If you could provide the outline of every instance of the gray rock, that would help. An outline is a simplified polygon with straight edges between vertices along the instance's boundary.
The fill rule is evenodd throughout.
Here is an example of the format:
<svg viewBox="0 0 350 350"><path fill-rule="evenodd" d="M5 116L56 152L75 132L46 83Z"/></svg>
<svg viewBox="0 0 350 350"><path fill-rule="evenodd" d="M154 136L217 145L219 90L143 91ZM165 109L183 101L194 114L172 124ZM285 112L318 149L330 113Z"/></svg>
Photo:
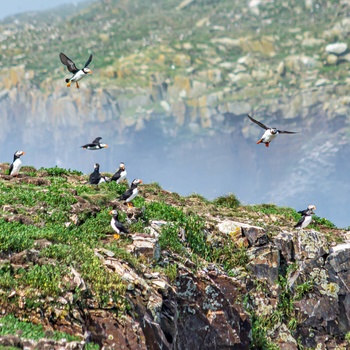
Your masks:
<svg viewBox="0 0 350 350"><path fill-rule="evenodd" d="M346 52L348 48L348 45L345 43L334 43L332 44L328 44L325 48L325 50L326 52L331 54L340 55Z"/></svg>

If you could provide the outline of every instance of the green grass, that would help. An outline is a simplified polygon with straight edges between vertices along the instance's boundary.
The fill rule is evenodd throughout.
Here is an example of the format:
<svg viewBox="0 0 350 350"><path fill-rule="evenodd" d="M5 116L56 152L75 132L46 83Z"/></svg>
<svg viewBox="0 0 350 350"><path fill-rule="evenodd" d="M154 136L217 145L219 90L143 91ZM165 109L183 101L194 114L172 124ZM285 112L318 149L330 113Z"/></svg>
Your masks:
<svg viewBox="0 0 350 350"><path fill-rule="evenodd" d="M213 201L213 204L219 206L221 206L229 208L236 208L240 206L241 204L237 197L233 194L229 194L229 195L219 197Z"/></svg>
<svg viewBox="0 0 350 350"><path fill-rule="evenodd" d="M31 323L21 321L12 315L7 315L0 318L0 335L7 335L16 334L19 330L21 333L21 337L27 339L40 340L38 339L47 338L47 334L44 329L42 325L35 325ZM81 339L80 337L74 336L66 333L54 331L52 334L52 339L56 340L65 339L69 341L80 341Z"/></svg>

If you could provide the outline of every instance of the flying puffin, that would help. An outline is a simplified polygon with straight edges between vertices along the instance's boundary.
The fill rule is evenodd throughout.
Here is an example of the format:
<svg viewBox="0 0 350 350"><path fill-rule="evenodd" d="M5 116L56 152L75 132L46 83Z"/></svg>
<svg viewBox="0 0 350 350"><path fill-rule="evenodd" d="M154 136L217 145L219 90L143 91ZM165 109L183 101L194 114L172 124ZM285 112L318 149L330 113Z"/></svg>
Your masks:
<svg viewBox="0 0 350 350"><path fill-rule="evenodd" d="M294 227L294 228L303 229L305 228L311 223L312 219L312 215L314 214L313 209L315 209L317 208L313 205L309 205L313 208L302 211L304 213L302 217Z"/></svg>
<svg viewBox="0 0 350 350"><path fill-rule="evenodd" d="M98 150L104 148L108 148L108 145L103 143L100 143L101 137L97 137L90 143L79 147L89 150Z"/></svg>
<svg viewBox="0 0 350 350"><path fill-rule="evenodd" d="M126 202L128 206L128 207L132 207L132 203L129 203L137 196L138 192L138 188L137 186L142 183L142 180L138 179L134 179L131 184L130 188L123 193L119 198L119 200L122 200Z"/></svg>
<svg viewBox="0 0 350 350"><path fill-rule="evenodd" d="M75 82L76 83L76 87L79 88L79 86L78 81L82 79L86 74L91 74L92 72L88 67L88 66L91 62L93 57L91 54L85 65L83 69L78 69L73 61L67 57L64 53L61 52L59 56L62 63L66 66L67 66L68 71L72 73L74 75L70 78L68 78L64 81L66 81L67 87L70 87L71 82Z"/></svg>
<svg viewBox="0 0 350 350"><path fill-rule="evenodd" d="M125 166L123 162L122 161L119 165L119 168L117 172L112 176L111 181L115 181L119 184L121 181L125 179L127 175L127 170L126 172Z"/></svg>
<svg viewBox="0 0 350 350"><path fill-rule="evenodd" d="M266 126L262 123L254 119L248 115L248 116L252 122L253 122L262 128L266 130L262 136L261 139L256 142L257 144L264 143L266 147L269 147L270 142L279 134L294 134L299 132L296 132L286 131L275 129L277 128L270 128Z"/></svg>
<svg viewBox="0 0 350 350"><path fill-rule="evenodd" d="M20 157L26 153L22 151L19 151L19 150L14 153L14 156L12 164L10 165L9 174L12 176L18 176L20 170L22 166L22 161L21 163Z"/></svg>
<svg viewBox="0 0 350 350"><path fill-rule="evenodd" d="M99 169L100 165L97 163L94 164L94 169L93 173L90 174L88 183L90 184L97 185L104 182L108 182L107 181L106 177L102 176L99 171Z"/></svg>
<svg viewBox="0 0 350 350"><path fill-rule="evenodd" d="M316 210L316 206L314 205L310 205L312 204L308 205L307 209L299 211L297 212L302 215L306 215L307 212L311 210L311 211Z"/></svg>
<svg viewBox="0 0 350 350"><path fill-rule="evenodd" d="M113 216L112 217L110 224L113 229L116 233L114 236L115 239L119 239L120 235L118 234L123 233L128 233L128 231L120 221L119 222L118 215L118 211L116 210L112 210L108 213Z"/></svg>

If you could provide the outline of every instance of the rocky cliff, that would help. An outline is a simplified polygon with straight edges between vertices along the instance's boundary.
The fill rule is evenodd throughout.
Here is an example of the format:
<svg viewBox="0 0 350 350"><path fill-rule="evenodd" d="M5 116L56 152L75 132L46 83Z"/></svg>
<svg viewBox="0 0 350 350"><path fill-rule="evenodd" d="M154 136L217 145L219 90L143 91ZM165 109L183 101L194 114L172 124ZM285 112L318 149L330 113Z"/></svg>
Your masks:
<svg viewBox="0 0 350 350"><path fill-rule="evenodd" d="M346 175L350 169L345 160L349 154L349 97L348 76L349 60L347 36L349 29L349 6L347 2L296 0L286 3L282 1L216 1L167 1L139 2L104 0L71 9L62 8L57 11L11 17L1 23L1 45L3 58L0 63L0 109L3 125L0 135L9 148L17 149L19 142L32 153L31 165L55 164L87 170L86 163L77 159L69 150L101 133L111 146L128 148L127 155L145 151L140 157L145 159L152 150L158 160L162 156L155 150L162 148L167 155L171 154L171 141L196 154L198 139L223 153L234 146L232 153L222 160L214 156L214 167L219 168L222 163L244 163L244 175L232 180L243 184L240 196L247 202L263 201L301 205L316 197L319 202L329 201L323 215L330 217L337 215L342 226L348 225L347 214L339 208L348 205L347 195L349 188ZM244 117L249 112L262 122L301 132L294 138L281 140L278 151L270 157L256 155L255 141L261 132ZM93 75L83 80L80 90L65 88L64 79L69 74L57 58L61 50L73 58L78 66L84 63L89 53L93 53ZM144 147L155 140L161 140L152 148ZM160 179L150 178L169 185L165 176ZM216 193L240 189L217 189ZM8 151L1 150L2 158L8 157ZM252 169L257 172L257 177L252 176ZM251 194L251 183L256 184Z"/></svg>
<svg viewBox="0 0 350 350"><path fill-rule="evenodd" d="M350 346L349 233L335 228L330 222L318 218L305 230L292 229L299 216L293 209L271 205L241 206L233 194L210 201L198 196L182 197L152 184L143 185L132 209L116 199L126 188L126 184L105 183L96 188L85 184L86 178L77 172L54 167L39 170L26 166L18 179L1 174L0 216L0 303L3 316L0 320L0 344L5 348L52 349L274 349L346 349ZM108 212L113 208L118 209L120 219L131 232L117 240L113 235ZM2 164L1 169L5 173L9 165Z"/></svg>

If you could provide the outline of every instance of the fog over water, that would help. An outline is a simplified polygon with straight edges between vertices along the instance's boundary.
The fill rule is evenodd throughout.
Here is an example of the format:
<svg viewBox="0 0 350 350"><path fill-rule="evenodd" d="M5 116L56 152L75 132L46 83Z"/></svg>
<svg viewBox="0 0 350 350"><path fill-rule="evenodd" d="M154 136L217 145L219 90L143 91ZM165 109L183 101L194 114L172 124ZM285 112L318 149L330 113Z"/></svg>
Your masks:
<svg viewBox="0 0 350 350"><path fill-rule="evenodd" d="M99 163L101 172L114 172L122 160L126 164L129 182L136 178L141 178L145 183L158 182L164 189L184 195L198 193L211 200L219 196L234 193L243 204L271 203L283 206L289 206L298 210L305 209L309 203L317 206L316 215L329 219L339 227L350 227L349 209L350 201L348 180L349 168L348 161L350 154L348 146L342 146L336 158L323 158L321 149L317 149L323 145L322 136L313 137L312 131L296 135L281 135L267 148L263 145L255 145L257 138L245 138L238 127L235 132L217 132L213 135L189 136L179 132L177 137L166 137L155 121L146 125L144 129L138 132L129 132L125 142L117 137L107 136L112 133L102 123L86 129L86 137L75 136L76 132L68 127L65 140L55 140L55 130L44 131L37 127L36 138L23 140L20 130L12 138L8 137L6 150L2 149L0 153L2 162L10 162L16 149L22 149L27 153L22 157L23 165L32 165L37 168L57 166L81 171L85 174L91 174L95 162ZM98 136L102 136L102 142L108 143L109 147L98 151L89 151L78 147L89 142ZM244 120L241 124L256 129L256 136L262 133L254 124L250 125ZM296 146L301 152L296 152L292 145ZM300 154L307 154L301 159ZM46 134L45 140L40 139ZM304 149L310 147L310 151Z"/></svg>

